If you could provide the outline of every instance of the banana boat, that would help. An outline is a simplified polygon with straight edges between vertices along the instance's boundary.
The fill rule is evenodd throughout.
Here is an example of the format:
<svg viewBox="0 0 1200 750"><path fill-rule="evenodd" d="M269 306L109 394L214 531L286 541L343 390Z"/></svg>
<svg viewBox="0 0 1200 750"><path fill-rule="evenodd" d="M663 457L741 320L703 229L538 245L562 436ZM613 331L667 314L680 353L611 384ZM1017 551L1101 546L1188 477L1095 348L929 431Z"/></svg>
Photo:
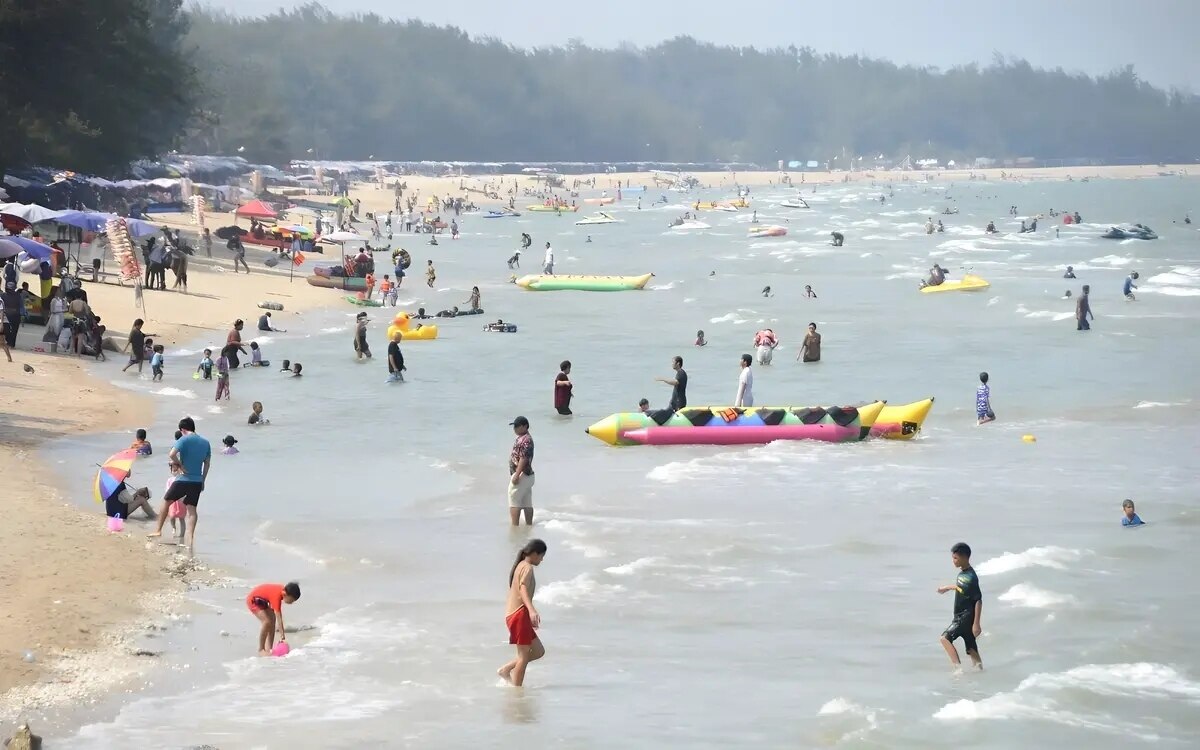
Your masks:
<svg viewBox="0 0 1200 750"><path fill-rule="evenodd" d="M661 410L644 413L619 413L611 415L587 428L586 433L610 445L618 446L641 445L744 445L763 444L775 441L808 439L829 442L851 442L863 440L869 435L885 405L881 400L858 407L737 407L719 406L687 407L678 411Z"/></svg>
<svg viewBox="0 0 1200 750"><path fill-rule="evenodd" d="M909 440L919 433L926 418L934 403L934 398L930 398L902 405L884 407L876 418L870 430L870 437L881 437L886 439Z"/></svg>
<svg viewBox="0 0 1200 750"><path fill-rule="evenodd" d="M935 286L931 286L927 285L920 288L920 292L924 294L953 291L980 291L990 287L990 283L980 277L973 274L964 274L960 280L956 281L947 280L940 284Z"/></svg>
<svg viewBox="0 0 1200 750"><path fill-rule="evenodd" d="M567 275L528 275L515 280L516 285L531 291L560 291L565 290L588 291L617 291L642 289L653 275L651 272L638 276Z"/></svg>

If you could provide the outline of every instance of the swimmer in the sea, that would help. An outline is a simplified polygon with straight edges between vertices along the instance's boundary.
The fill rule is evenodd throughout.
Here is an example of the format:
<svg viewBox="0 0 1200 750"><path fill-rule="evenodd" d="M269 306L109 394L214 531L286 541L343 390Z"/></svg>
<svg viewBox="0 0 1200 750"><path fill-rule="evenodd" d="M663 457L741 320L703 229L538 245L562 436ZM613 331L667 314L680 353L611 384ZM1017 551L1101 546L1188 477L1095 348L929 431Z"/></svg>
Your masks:
<svg viewBox="0 0 1200 750"><path fill-rule="evenodd" d="M844 242L844 235L840 232L833 231L835 232L831 232L831 242L832 246L837 247L843 246Z"/></svg>
<svg viewBox="0 0 1200 750"><path fill-rule="evenodd" d="M810 285L805 285L804 291L806 298L817 298L817 296Z"/></svg>
<svg viewBox="0 0 1200 750"><path fill-rule="evenodd" d="M977 424L980 425L995 421L995 415L990 405L990 388L988 384L989 376L987 372L981 372L979 376L980 384L977 388L977 398L976 402L977 416Z"/></svg>
<svg viewBox="0 0 1200 750"><path fill-rule="evenodd" d="M773 294L770 285L764 287L761 293L763 297L769 297L773 296Z"/></svg>
<svg viewBox="0 0 1200 750"><path fill-rule="evenodd" d="M1124 515L1121 521L1123 527L1130 527L1144 525L1144 522L1140 518L1135 511L1135 507L1134 502L1130 499L1125 499L1122 504Z"/></svg>
<svg viewBox="0 0 1200 750"><path fill-rule="evenodd" d="M703 330L698 330L694 346L703 347L707 345L705 334Z"/></svg>
<svg viewBox="0 0 1200 750"><path fill-rule="evenodd" d="M1064 279L1075 279L1076 277L1072 266L1067 266L1066 270L1063 276Z"/></svg>
<svg viewBox="0 0 1200 750"><path fill-rule="evenodd" d="M1064 292L1063 300L1064 299L1070 299L1072 295L1072 293L1069 289Z"/></svg>
<svg viewBox="0 0 1200 750"><path fill-rule="evenodd" d="M639 412L645 414L649 413L650 409L650 405L648 399L643 398L638 402Z"/></svg>
<svg viewBox="0 0 1200 750"><path fill-rule="evenodd" d="M967 544L959 542L951 548L953 565L960 569L955 584L942 586L937 589L939 594L955 591L952 622L939 639L954 666L960 666L960 661L954 642L958 637L963 639L966 652L978 669L982 669L982 664L976 641L982 631L981 624L982 597L976 573L970 563L971 550Z"/></svg>

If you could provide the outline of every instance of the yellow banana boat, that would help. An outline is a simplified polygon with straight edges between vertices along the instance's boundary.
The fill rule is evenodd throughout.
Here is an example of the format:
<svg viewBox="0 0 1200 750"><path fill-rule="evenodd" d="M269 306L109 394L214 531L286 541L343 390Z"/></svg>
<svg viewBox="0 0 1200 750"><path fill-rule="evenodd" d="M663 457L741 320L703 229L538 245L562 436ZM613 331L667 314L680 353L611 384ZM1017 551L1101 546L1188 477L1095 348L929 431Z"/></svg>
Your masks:
<svg viewBox="0 0 1200 750"><path fill-rule="evenodd" d="M870 436L901 440L910 440L919 432L934 402L933 397L904 405L884 406L871 425Z"/></svg>
<svg viewBox="0 0 1200 750"><path fill-rule="evenodd" d="M934 286L925 286L920 289L920 293L932 293L954 291L980 291L991 287L989 282L973 274L964 274L962 278L956 281L946 280L941 284Z"/></svg>

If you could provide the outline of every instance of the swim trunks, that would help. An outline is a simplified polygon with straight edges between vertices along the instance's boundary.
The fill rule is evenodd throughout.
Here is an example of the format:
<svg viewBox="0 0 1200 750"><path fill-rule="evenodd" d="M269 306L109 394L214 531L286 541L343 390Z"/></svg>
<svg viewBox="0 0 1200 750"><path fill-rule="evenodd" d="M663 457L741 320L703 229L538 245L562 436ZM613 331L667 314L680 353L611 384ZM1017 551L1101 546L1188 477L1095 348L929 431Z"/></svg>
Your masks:
<svg viewBox="0 0 1200 750"><path fill-rule="evenodd" d="M537 637L533 626L531 617L526 607L522 606L506 617L506 623L510 636L510 644L517 645L530 645Z"/></svg>
<svg viewBox="0 0 1200 750"><path fill-rule="evenodd" d="M195 507L198 506L199 499L204 487L203 482L195 482L189 481L177 480L171 484L164 494L163 499L167 501L171 501L182 500L184 505Z"/></svg>
<svg viewBox="0 0 1200 750"><path fill-rule="evenodd" d="M973 613L963 613L953 619L951 625L941 634L952 643L958 638L963 638L964 646L967 653L978 653L977 643L972 631L974 623Z"/></svg>

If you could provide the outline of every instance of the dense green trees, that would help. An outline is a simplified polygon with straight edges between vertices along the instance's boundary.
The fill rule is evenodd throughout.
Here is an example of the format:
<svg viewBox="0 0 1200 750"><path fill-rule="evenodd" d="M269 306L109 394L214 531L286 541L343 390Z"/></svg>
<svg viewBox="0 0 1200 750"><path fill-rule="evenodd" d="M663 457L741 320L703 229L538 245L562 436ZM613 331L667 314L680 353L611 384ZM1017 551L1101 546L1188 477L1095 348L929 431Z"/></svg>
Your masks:
<svg viewBox="0 0 1200 750"><path fill-rule="evenodd" d="M188 28L180 0L4 0L0 2L0 175L6 166L29 165L56 166L97 173L123 170L132 159L156 156L172 145L194 112L189 99L195 89L193 72L180 46Z"/></svg>
<svg viewBox="0 0 1200 750"><path fill-rule="evenodd" d="M1200 99L1147 86L1129 67L1100 78L1032 68L1028 63L997 58L988 66L965 66L945 71L908 67L857 57L839 57L796 48L768 50L720 47L680 37L646 49L595 50L573 42L556 48L518 49L488 38L472 39L458 30L364 16L338 16L315 4L260 19L242 19L201 11L194 16L190 40L199 50L211 110L219 114L221 124L193 148L231 152L244 145L247 158L277 162L310 154L339 159L586 160L746 160L772 165L777 159L825 160L878 155L969 159L978 156L1160 161L1200 158Z"/></svg>
<svg viewBox="0 0 1200 750"><path fill-rule="evenodd" d="M173 146L199 153L241 153L253 162L283 163L292 158L533 161L727 161L826 160L877 155L968 159L978 156L1157 161L1194 160L1200 156L1200 98L1146 85L1130 67L1096 79L997 57L989 66L963 66L946 71L907 67L865 58L824 55L798 48L763 50L721 47L679 37L653 47L596 50L571 41L562 47L521 49L453 29L365 16L338 16L315 4L263 18L241 19L205 10L183 13L178 0L0 0L0 165L43 164L106 174L134 158L157 155Z"/></svg>

